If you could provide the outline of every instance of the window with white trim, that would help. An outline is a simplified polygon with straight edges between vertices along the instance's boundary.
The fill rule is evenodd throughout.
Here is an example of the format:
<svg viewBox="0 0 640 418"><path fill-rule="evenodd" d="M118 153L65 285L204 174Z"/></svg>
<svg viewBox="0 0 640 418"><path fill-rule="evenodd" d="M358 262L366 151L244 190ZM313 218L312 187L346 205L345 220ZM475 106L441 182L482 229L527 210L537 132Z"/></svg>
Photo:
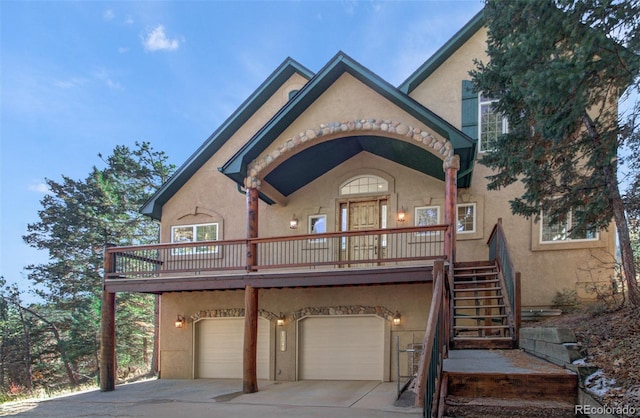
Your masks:
<svg viewBox="0 0 640 418"><path fill-rule="evenodd" d="M507 119L495 110L494 105L497 101L480 95L479 102L479 121L478 125L479 131L479 152L485 152L490 151L495 148L498 137L507 132L508 128Z"/></svg>
<svg viewBox="0 0 640 418"><path fill-rule="evenodd" d="M469 203L467 204L457 204L457 233L476 233L476 203Z"/></svg>
<svg viewBox="0 0 640 418"><path fill-rule="evenodd" d="M425 207L415 207L415 226L423 226L438 225L440 222L440 206L427 206Z"/></svg>
<svg viewBox="0 0 640 418"><path fill-rule="evenodd" d="M199 242L204 241L214 241L218 240L219 232L218 223L212 223L208 224L186 225L173 226L171 230L171 242L174 243ZM174 248L172 252L173 255L180 255L206 253L216 253L218 250L218 246L196 246L180 248Z"/></svg>
<svg viewBox="0 0 640 418"><path fill-rule="evenodd" d="M573 223L574 211L572 210L556 222L552 223L549 217L545 216L544 209L541 214L540 231L540 237L541 243L550 243L566 241L580 241L595 240L599 239L597 230L594 228L574 228Z"/></svg>

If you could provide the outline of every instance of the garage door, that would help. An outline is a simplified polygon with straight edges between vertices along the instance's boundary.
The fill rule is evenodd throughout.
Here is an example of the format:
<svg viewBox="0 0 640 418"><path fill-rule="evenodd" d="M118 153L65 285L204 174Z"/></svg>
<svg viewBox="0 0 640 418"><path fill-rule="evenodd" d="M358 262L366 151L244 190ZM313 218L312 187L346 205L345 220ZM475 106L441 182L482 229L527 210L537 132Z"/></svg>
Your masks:
<svg viewBox="0 0 640 418"><path fill-rule="evenodd" d="M244 318L216 318L202 320L197 323L196 336L196 357L195 374L197 378L242 378L243 360ZM257 375L259 379L269 379L269 321L259 317L258 326L257 365Z"/></svg>
<svg viewBox="0 0 640 418"><path fill-rule="evenodd" d="M299 379L314 380L383 380L384 354L384 322L381 318L373 316L349 316L347 317L311 317L302 319L299 323Z"/></svg>

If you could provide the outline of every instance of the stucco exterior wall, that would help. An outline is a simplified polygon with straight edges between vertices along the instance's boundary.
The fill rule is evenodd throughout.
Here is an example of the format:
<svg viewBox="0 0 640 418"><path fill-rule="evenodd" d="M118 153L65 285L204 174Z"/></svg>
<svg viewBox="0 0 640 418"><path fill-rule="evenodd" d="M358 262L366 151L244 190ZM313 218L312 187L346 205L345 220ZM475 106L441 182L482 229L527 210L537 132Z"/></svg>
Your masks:
<svg viewBox="0 0 640 418"><path fill-rule="evenodd" d="M163 206L161 225L161 242L171 242L171 226L218 222L233 219L233 222L223 222L219 239L231 239L244 238L246 234L246 219L244 215L245 201L245 195L238 191L236 184L217 170L262 127L279 109L287 103L290 90L298 90L308 81L296 73L235 133L211 159L200 168L178 192Z"/></svg>
<svg viewBox="0 0 640 418"><path fill-rule="evenodd" d="M316 308L349 306L382 308L386 311L401 312L401 324L396 326L385 318L385 354L384 381L394 381L398 371L395 352L397 337L402 348L407 348L408 343L422 343L431 297L431 284L399 285L319 288L275 289L259 289L259 308L277 315L283 312L287 319L283 326L277 326L275 320L270 322L270 335L271 353L270 376L272 380L287 381L296 380L297 342L297 320L292 317L295 312L308 308ZM162 378L183 379L193 379L195 358L193 317L197 317L201 311L223 309L244 309L244 291L228 291L166 293L161 296L160 374ZM278 339L281 331L287 332L287 344L285 352L280 350ZM178 314L187 317L187 322L183 328L175 328L173 324ZM401 357L401 374L406 376L408 364L406 357Z"/></svg>
<svg viewBox="0 0 640 418"><path fill-rule="evenodd" d="M522 194L524 189L520 182L497 191L488 191L486 177L492 174L491 170L481 164L482 154L480 152L474 168L471 188L458 190L458 203L481 202L484 220L479 240L467 239L459 234L457 256L459 261L471 261L486 258L487 252L486 242L497 219L502 218L516 269L522 273L522 302L524 307L533 309L550 305L556 293L565 290L575 290L580 298L592 299L596 296L587 290L597 283L608 284L613 272L610 265L606 268L599 260L611 263L615 248L615 238L613 225L606 231L601 231L597 241L583 242L562 242L551 244L541 244L539 234L540 225L533 220L511 214L509 201ZM475 68L474 58L487 63L486 46L487 29L482 28L457 50L409 95L441 116L456 127L461 130L462 80L472 80L468 72Z"/></svg>

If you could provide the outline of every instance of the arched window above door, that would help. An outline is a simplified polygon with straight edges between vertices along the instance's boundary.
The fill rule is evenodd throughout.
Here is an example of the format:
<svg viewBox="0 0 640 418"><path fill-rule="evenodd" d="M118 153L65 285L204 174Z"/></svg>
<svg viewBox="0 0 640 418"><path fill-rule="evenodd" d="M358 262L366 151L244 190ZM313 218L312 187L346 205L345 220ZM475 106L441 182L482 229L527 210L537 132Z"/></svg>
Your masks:
<svg viewBox="0 0 640 418"><path fill-rule="evenodd" d="M389 191L389 186L388 181L380 177L373 175L362 175L350 179L340 187L340 195L367 194L385 192Z"/></svg>

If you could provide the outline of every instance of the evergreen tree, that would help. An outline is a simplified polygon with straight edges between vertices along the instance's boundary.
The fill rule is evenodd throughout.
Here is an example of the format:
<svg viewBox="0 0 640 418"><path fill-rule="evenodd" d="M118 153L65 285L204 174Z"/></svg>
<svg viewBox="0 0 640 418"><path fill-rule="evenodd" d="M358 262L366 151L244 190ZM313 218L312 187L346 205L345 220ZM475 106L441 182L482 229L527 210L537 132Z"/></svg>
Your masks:
<svg viewBox="0 0 640 418"><path fill-rule="evenodd" d="M476 60L476 70L471 72L476 89L484 95L499 100L494 107L508 119L509 131L498 139L494 148L480 162L496 171L489 178L489 189L499 189L520 180L525 186L525 192L510 203L513 213L538 219L542 209L553 223L562 221L570 209L573 215L572 231L583 231L594 228L606 228L615 220L621 247L622 265L627 282L630 302L638 306L640 301L625 209L619 187L617 168L617 151L630 134L623 129L628 126L617 115L617 102L625 90L638 87L640 72L640 2L636 0L488 0L484 12L488 28L488 64Z"/></svg>
<svg viewBox="0 0 640 418"><path fill-rule="evenodd" d="M63 175L61 183L47 178L50 193L41 200L42 208L39 212L40 221L29 225L24 240L33 247L48 251L49 263L27 266L29 281L35 284L36 293L45 301L47 316L34 310L32 314L50 321L49 328L56 331L65 343L62 351L59 346L55 353L71 368L70 377L95 376L98 365L100 318L100 303L102 294L103 250L106 244L125 245L137 245L157 242L159 234L158 224L140 214L138 209L169 176L174 167L168 164L166 154L153 150L148 142L136 143L136 149L118 145L110 156L103 159L105 168L94 167L85 180L75 180ZM154 340L155 306L157 299L153 296L124 293L117 300L117 332L122 338L118 353L120 365L139 364L148 356L143 352L147 339Z"/></svg>

